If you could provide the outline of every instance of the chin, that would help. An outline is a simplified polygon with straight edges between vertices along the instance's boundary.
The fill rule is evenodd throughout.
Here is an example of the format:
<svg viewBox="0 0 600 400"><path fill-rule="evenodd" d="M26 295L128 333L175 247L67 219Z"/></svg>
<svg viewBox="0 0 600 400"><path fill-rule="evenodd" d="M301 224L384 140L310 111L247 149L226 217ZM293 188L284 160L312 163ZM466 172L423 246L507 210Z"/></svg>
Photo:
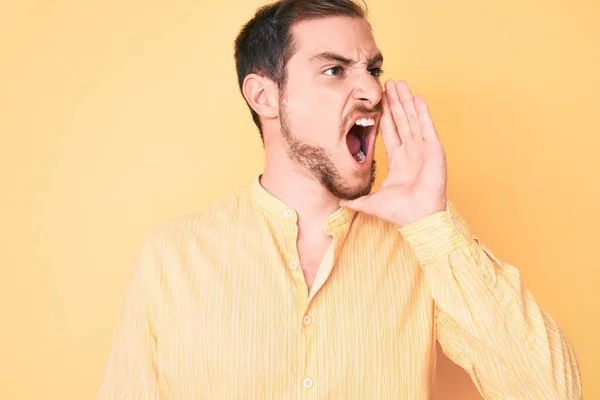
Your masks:
<svg viewBox="0 0 600 400"><path fill-rule="evenodd" d="M342 190L338 190L337 197L346 200L352 200L366 195L370 193L374 185L376 174L375 162L374 160L370 163L369 168L361 168L358 170L353 169L345 178L346 184Z"/></svg>

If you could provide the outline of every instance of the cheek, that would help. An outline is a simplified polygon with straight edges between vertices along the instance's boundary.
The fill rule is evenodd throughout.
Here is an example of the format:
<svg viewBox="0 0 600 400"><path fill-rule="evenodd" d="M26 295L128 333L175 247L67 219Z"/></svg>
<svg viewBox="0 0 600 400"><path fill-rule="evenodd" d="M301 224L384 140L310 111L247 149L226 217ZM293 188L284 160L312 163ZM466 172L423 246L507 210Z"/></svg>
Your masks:
<svg viewBox="0 0 600 400"><path fill-rule="evenodd" d="M287 110L289 115L292 115L298 120L309 118L314 115L315 111L315 104L314 97L309 96L304 93L300 92L301 93L290 93L287 98Z"/></svg>
<svg viewBox="0 0 600 400"><path fill-rule="evenodd" d="M287 103L287 113L292 130L295 135L309 140L314 143L329 148L333 146L337 146L340 141L340 128L343 106L339 98L333 95L330 90L305 89L297 91L288 94Z"/></svg>

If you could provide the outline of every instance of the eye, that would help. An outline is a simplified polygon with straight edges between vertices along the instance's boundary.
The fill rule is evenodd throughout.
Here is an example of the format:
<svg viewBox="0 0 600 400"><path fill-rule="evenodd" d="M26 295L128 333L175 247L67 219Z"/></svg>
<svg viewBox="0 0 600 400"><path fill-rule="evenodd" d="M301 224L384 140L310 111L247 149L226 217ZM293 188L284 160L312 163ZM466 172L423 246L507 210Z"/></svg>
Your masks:
<svg viewBox="0 0 600 400"><path fill-rule="evenodd" d="M343 67L339 66L335 66L335 67L328 68L328 69L324 71L325 75L336 76L342 75L344 71Z"/></svg>
<svg viewBox="0 0 600 400"><path fill-rule="evenodd" d="M383 70L379 68L373 68L369 69L369 72L373 77L378 78L383 74Z"/></svg>

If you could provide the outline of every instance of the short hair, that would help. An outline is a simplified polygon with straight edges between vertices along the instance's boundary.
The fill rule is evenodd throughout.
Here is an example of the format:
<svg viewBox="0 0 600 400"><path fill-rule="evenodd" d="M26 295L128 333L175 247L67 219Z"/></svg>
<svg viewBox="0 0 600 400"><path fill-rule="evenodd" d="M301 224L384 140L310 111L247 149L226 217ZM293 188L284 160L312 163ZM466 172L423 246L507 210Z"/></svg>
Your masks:
<svg viewBox="0 0 600 400"><path fill-rule="evenodd" d="M255 73L268 78L276 83L279 88L284 88L286 81L286 64L296 51L294 39L291 33L291 28L296 24L302 21L338 16L353 17L366 20L368 11L365 3L359 4L352 0L280 0L259 8L253 18L244 25L235 40L235 49L234 53L239 89L243 91L242 87L245 77L251 73ZM258 128L262 140L264 141L263 133L258 114L252 109L246 100L254 121Z"/></svg>

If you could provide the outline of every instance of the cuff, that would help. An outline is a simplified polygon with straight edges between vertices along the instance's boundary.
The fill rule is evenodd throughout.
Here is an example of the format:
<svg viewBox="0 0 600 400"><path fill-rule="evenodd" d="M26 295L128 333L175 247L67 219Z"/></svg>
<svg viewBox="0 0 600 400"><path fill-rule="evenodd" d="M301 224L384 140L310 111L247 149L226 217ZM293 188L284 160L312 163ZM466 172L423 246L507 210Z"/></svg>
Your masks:
<svg viewBox="0 0 600 400"><path fill-rule="evenodd" d="M399 228L401 234L414 251L419 262L422 265L428 264L442 257L447 255L454 250L464 245L468 245L468 241L454 226L449 208L444 211L440 211L412 223Z"/></svg>

